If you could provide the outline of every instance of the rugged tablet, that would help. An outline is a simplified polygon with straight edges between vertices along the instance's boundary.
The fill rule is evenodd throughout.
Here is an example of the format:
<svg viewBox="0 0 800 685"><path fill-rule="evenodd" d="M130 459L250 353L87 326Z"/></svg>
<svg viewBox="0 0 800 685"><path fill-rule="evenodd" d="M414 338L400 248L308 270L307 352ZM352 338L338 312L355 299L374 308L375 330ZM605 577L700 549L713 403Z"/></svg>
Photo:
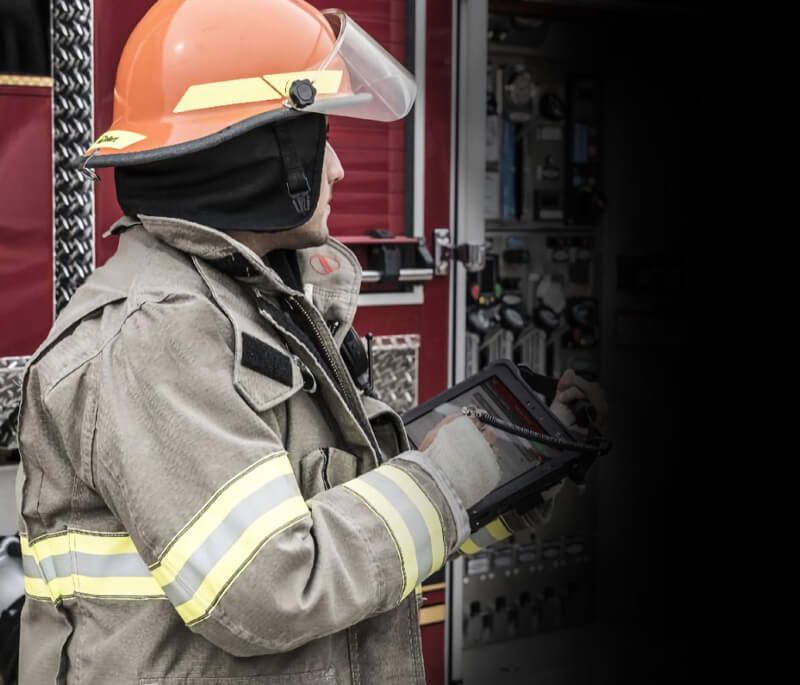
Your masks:
<svg viewBox="0 0 800 685"><path fill-rule="evenodd" d="M496 447L502 475L498 487L468 511L473 530L481 527L503 513L513 509L524 512L536 504L542 491L569 476L578 481L596 455L608 451L609 441L584 443L577 440L551 411L538 394L526 383L517 367L509 360L499 360L478 373L406 413L403 418L409 439L413 447L418 447L432 428L448 415L469 411L494 427L497 437Z"/></svg>

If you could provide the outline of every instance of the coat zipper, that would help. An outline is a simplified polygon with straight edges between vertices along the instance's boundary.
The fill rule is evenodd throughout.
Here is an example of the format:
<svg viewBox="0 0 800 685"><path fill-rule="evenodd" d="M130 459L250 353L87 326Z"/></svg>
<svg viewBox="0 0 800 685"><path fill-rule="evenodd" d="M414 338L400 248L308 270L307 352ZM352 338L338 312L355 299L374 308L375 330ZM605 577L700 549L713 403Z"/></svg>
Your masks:
<svg viewBox="0 0 800 685"><path fill-rule="evenodd" d="M354 396L346 382L341 376L338 365L329 350L318 326L306 309L299 298L291 296L288 300L293 310L299 310L313 332L319 347L324 355L329 367L333 373L345 400L349 404L354 416L358 417L360 404L358 398ZM367 420L367 426L364 430L373 448L377 462L381 462L380 450L372 435L372 428Z"/></svg>
<svg viewBox="0 0 800 685"><path fill-rule="evenodd" d="M299 310L313 331L328 364L336 377L336 380L343 392L346 392L346 396L352 407L352 398L346 387L332 356L327 348L316 324L310 315L300 303L298 298L290 297L289 299L293 309Z"/></svg>

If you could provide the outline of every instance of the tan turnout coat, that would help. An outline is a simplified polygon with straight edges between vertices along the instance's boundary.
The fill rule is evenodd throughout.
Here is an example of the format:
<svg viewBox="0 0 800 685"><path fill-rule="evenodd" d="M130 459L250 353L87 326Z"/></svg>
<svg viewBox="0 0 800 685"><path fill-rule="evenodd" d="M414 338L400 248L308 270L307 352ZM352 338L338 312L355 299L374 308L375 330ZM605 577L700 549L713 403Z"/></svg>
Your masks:
<svg viewBox="0 0 800 685"><path fill-rule="evenodd" d="M21 684L77 683L206 685L210 684L424 683L415 588L463 544L469 532L465 508L444 475L408 447L400 418L386 405L358 394L337 350L355 315L361 269L352 254L336 241L298 252L306 296L287 287L257 256L222 232L180 220L144 217L118 221L119 249L75 294L26 369L19 432L22 461L17 487L28 599L22 617ZM235 278L217 267L237 252L250 262L252 276ZM321 257L335 268L320 274L311 265Z"/></svg>

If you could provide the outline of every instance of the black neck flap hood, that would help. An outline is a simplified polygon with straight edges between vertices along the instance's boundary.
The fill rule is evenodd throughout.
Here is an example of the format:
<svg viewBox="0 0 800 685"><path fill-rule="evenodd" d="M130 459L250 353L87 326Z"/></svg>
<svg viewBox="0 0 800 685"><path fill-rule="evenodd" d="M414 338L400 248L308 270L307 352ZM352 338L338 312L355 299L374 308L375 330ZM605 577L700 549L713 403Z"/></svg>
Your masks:
<svg viewBox="0 0 800 685"><path fill-rule="evenodd" d="M326 137L326 122L323 115L308 114L277 123L261 126L211 148L166 160L133 166L114 168L118 201L125 214L131 216L142 214L183 219L225 231L277 232L294 228L307 222L313 214L319 198Z"/></svg>

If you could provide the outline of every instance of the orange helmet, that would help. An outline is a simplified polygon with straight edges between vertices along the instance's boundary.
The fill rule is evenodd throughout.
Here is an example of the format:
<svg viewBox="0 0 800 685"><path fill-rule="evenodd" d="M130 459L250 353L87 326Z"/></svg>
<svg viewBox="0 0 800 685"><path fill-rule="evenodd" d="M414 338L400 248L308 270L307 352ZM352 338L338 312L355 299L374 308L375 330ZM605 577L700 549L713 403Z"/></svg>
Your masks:
<svg viewBox="0 0 800 685"><path fill-rule="evenodd" d="M115 82L113 123L86 152L86 167L127 166L157 161L206 149L262 125L310 112L391 121L405 117L414 102L416 87L412 75L340 9L320 11L302 0L158 0L137 25L123 49Z"/></svg>

